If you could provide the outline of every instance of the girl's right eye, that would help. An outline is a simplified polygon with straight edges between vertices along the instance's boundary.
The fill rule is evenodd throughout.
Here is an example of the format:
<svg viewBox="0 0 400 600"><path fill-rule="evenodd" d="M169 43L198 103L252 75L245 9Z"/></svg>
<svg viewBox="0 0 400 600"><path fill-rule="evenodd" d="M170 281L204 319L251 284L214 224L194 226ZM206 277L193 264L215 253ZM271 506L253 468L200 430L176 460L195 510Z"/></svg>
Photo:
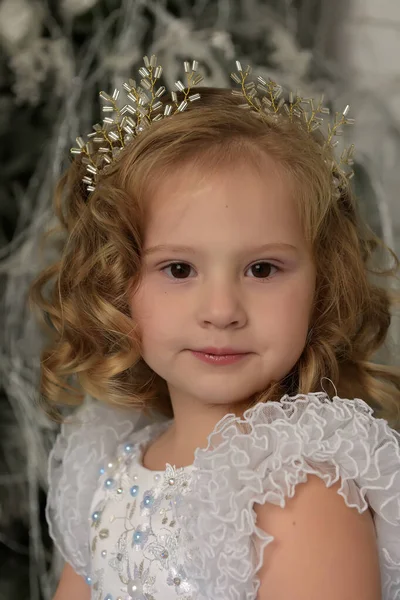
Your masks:
<svg viewBox="0 0 400 600"><path fill-rule="evenodd" d="M189 278L192 267L188 263L180 262L171 263L161 268L161 272L166 272L168 276L174 279L184 279ZM168 274L167 270L170 270Z"/></svg>

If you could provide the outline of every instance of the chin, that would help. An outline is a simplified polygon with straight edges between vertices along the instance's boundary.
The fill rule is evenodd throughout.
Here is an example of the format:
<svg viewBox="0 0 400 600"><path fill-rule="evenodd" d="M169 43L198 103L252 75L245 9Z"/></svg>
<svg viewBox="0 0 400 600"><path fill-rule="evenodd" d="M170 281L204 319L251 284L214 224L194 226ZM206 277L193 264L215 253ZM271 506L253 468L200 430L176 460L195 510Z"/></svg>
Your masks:
<svg viewBox="0 0 400 600"><path fill-rule="evenodd" d="M203 404L211 404L223 406L231 406L237 404L241 404L247 401L259 391L244 385L243 388L243 392L236 384L233 389L229 389L229 386L225 385L218 389L218 386L214 386L209 388L198 386L196 389L189 392L191 396L198 398Z"/></svg>

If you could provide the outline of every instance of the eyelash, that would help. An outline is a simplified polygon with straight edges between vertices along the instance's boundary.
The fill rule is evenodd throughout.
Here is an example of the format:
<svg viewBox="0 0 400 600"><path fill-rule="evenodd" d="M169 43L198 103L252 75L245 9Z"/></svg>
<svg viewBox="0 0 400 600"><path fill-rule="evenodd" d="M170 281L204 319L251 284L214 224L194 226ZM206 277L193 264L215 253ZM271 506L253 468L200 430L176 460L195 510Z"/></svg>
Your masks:
<svg viewBox="0 0 400 600"><path fill-rule="evenodd" d="M255 266L260 264L264 265L266 264L274 268L279 273L282 269L268 261L259 261L251 264L246 270L247 270ZM167 264L160 268L160 271L165 273L166 269L167 269L174 265L188 265L192 268L187 262L181 261L174 261ZM189 277L181 278L177 278L166 275L175 281L184 281L191 278ZM252 277L255 279L265 280L269 279L274 275L266 277Z"/></svg>

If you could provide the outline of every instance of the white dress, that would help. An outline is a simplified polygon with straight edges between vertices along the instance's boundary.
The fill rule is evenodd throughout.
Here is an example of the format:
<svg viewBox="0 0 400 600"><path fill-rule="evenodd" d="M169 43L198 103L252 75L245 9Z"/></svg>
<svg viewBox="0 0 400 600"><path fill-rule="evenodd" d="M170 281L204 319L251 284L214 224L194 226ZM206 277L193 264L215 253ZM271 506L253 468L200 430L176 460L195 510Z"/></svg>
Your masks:
<svg viewBox="0 0 400 600"><path fill-rule="evenodd" d="M329 398L324 392L291 397L285 396L278 402L260 403L245 412L241 419L230 413L220 420L208 438L208 448L196 450L193 465L179 469L167 464L165 471L151 471L143 466L142 457L147 444L169 426L171 421L156 421L143 427L137 413L116 410L89 399L72 421L63 425L49 459L49 493L46 513L51 536L62 555L90 585L93 600L256 600L259 583L256 573L262 563L263 551L275 539L256 526L253 504L269 502L284 507L287 498L293 497L296 485L307 480L309 474L319 475L328 487L341 480L339 493L350 510L364 511L372 507L380 560L383 600L400 600L400 434L389 427L385 420L374 418L372 409L361 399Z"/></svg>

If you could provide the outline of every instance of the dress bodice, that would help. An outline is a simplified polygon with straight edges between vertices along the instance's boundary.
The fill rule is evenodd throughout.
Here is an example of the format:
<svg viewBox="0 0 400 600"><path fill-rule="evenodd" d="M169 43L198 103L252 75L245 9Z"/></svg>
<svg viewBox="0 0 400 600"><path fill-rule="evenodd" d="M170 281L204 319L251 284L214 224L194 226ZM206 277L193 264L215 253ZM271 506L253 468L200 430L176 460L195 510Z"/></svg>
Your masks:
<svg viewBox="0 0 400 600"><path fill-rule="evenodd" d="M154 598L192 600L192 587L186 576L183 565L184 545L176 516L176 504L183 501L188 488L192 466L177 469L167 463L165 471L153 471L143 466L143 455L150 440L156 437L167 423L147 426L140 434L140 440L129 441L119 446L115 456L100 468L99 479L91 507L90 524L90 542L92 566L90 580L93 600L149 600Z"/></svg>

